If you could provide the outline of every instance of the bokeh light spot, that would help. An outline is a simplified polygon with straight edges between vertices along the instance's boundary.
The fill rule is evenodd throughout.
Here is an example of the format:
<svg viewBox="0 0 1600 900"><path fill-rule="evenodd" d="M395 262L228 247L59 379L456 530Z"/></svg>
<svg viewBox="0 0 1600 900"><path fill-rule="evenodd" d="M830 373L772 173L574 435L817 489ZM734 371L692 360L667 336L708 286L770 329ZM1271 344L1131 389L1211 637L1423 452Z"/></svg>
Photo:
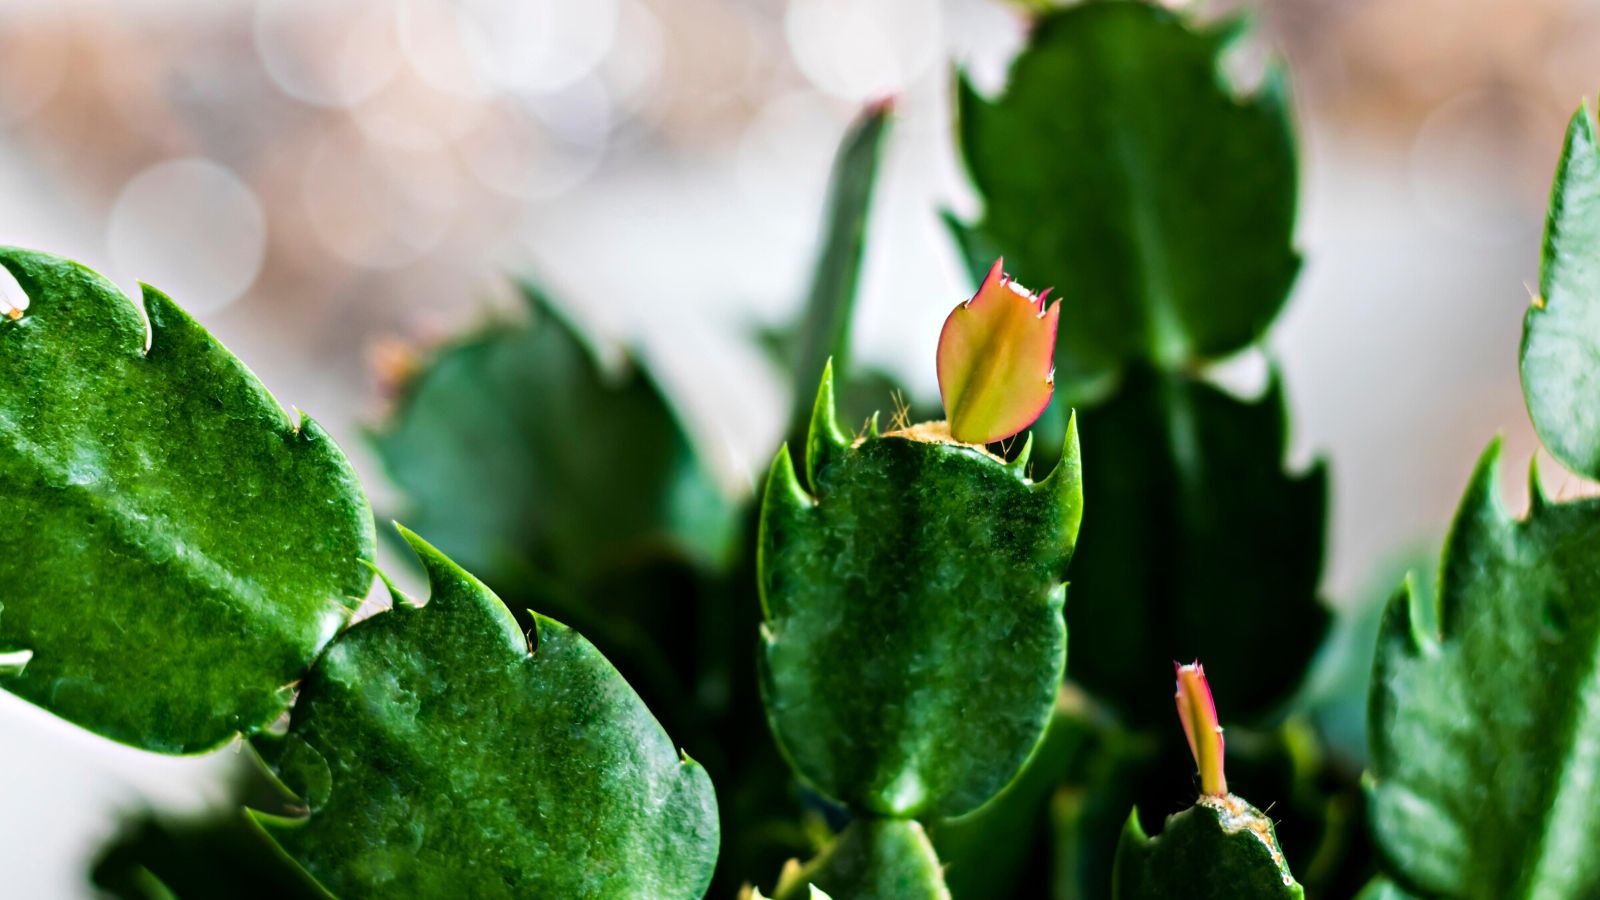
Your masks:
<svg viewBox="0 0 1600 900"><path fill-rule="evenodd" d="M202 313L220 309L243 295L257 278L266 251L266 220L255 193L229 169L205 158L185 158L160 163L143 170L123 187L110 214L107 237L108 249L116 270L158 287L191 312Z"/></svg>
<svg viewBox="0 0 1600 900"><path fill-rule="evenodd" d="M940 60L943 52L940 5L917 0L790 0L785 23L788 41L796 63L809 80L819 88L838 97L858 102L902 92Z"/></svg>
<svg viewBox="0 0 1600 900"><path fill-rule="evenodd" d="M253 33L257 53L269 77L283 92L305 103L328 108L348 108L375 94L394 76L403 62L393 8L381 0L261 0L257 7Z"/></svg>

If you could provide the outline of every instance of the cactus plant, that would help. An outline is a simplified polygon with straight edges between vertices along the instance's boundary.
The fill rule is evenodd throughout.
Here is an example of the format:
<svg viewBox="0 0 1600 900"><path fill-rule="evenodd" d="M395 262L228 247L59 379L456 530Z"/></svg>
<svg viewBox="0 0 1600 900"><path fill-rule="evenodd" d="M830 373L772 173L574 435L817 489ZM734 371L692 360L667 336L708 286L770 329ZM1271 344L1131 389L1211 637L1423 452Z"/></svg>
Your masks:
<svg viewBox="0 0 1600 900"><path fill-rule="evenodd" d="M1517 520L1500 500L1497 442L1482 455L1446 544L1435 603L1405 586L1378 628L1365 784L1306 712L1325 699L1297 689L1329 624L1318 599L1327 487L1324 468L1285 472L1286 403L1276 374L1255 400L1218 388L1208 366L1259 341L1284 303L1295 272L1293 137L1277 70L1252 91L1217 76L1218 58L1235 32L1144 2L1095 1L1033 12L1029 41L993 100L962 87L961 149L986 206L974 223L951 222L977 286L949 315L934 358L946 420L840 430L840 396L885 382L851 359L850 326L874 180L892 103L869 106L842 143L803 324L777 355L806 387L756 505L725 497L646 367L608 371L582 331L528 282L531 324L496 325L433 356L375 440L415 519L485 582L409 530L398 531L429 577L431 594L347 625L373 574L373 518L348 460L309 417L289 418L246 368L164 295L147 287L140 309L88 268L40 252L0 250L32 302L0 319L0 687L97 733L156 753L190 753L244 735L274 790L231 807L215 830L153 827L104 855L96 882L120 895L723 897L756 880L777 900L1014 897L1583 897L1598 893L1594 698L1600 499L1551 500L1534 472L1529 513ZM1578 476L1600 480L1599 379L1600 155L1592 113L1574 115L1552 193L1538 295L1526 315L1520 360L1527 406L1545 448ZM1176 666L1178 729L1165 717L1165 661L1199 654L1211 667ZM1139 815L1196 798L1152 836ZM996 259L1002 252L1029 284L1058 286L1057 302L1020 287ZM484 434L499 435L491 463L475 457Z"/></svg>

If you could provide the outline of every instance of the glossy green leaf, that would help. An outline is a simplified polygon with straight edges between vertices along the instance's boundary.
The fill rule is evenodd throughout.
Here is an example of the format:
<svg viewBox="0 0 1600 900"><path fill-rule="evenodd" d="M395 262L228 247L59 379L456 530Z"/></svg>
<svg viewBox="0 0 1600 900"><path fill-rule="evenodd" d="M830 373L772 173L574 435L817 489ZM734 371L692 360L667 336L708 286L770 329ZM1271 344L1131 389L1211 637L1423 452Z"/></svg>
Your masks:
<svg viewBox="0 0 1600 900"><path fill-rule="evenodd" d="M397 593L394 608L354 626L329 648L302 686L279 763L285 784L306 800L310 817L296 821L262 817L279 843L335 894L346 898L405 895L425 897L698 898L704 893L715 863L718 837L716 802L704 770L678 752L638 697L591 644L560 624L537 615L533 650L510 613L485 586L410 532L403 532L427 569L432 595L424 607Z"/></svg>
<svg viewBox="0 0 1600 900"><path fill-rule="evenodd" d="M1427 617L1406 589L1391 602L1381 629L1371 697L1369 797L1374 831L1391 874L1420 893L1465 898L1567 898L1600 896L1600 743L1600 696L1595 663L1600 650L1600 565L1600 499L1551 504L1533 478L1532 505L1525 520L1513 520L1500 497L1498 440L1485 451L1459 509L1444 550L1435 617Z"/></svg>
<svg viewBox="0 0 1600 900"><path fill-rule="evenodd" d="M1129 817L1116 855L1113 895L1116 900L1169 900L1180 897L1190 900L1297 900L1304 897L1304 890L1294 879L1279 847L1271 819L1240 798L1230 795L1223 797L1204 797L1193 807L1168 817L1160 836L1148 838L1140 824L1136 809Z"/></svg>
<svg viewBox="0 0 1600 900"><path fill-rule="evenodd" d="M0 560L0 651L26 666L0 674L1 687L99 734L146 749L172 753L198 752L267 726L288 707L294 682L348 618L368 589L374 538L371 512L347 460L315 421L286 414L249 370L164 295L147 285L142 296L150 334L136 307L113 283L75 263L45 254L5 247L0 259L31 299L24 317L0 320Z"/></svg>
<svg viewBox="0 0 1600 900"><path fill-rule="evenodd" d="M950 900L943 878L940 863L921 825L913 821L860 819L852 822L811 861L803 866L791 866L782 876L773 896L774 900L803 900L808 896L814 899L818 892L834 900Z"/></svg>
<svg viewBox="0 0 1600 900"><path fill-rule="evenodd" d="M1063 582L1082 513L1075 436L1070 436L1063 461L1046 481L1035 483L1025 475L1026 459L1009 465L974 448L899 435L871 436L851 447L836 428L830 374L824 374L806 456L810 493L801 487L787 447L779 453L768 479L761 520L760 581L764 614L760 659L763 694L774 733L799 774L820 791L860 811L893 816L954 815L976 808L1006 784L1041 737L1056 693L1065 651Z"/></svg>
<svg viewBox="0 0 1600 900"><path fill-rule="evenodd" d="M1217 66L1233 32L1190 26L1180 14L1149 3L1097 0L1040 15L1000 97L985 101L963 79L959 100L961 148L986 210L976 229L1024 284L1055 287L1065 306L1057 354L1058 373L1073 381L1140 359L1168 369L1233 353L1260 338L1283 304L1299 265L1291 245L1296 199L1296 163L1283 83L1275 68L1261 89L1246 97L1231 88Z"/></svg>
<svg viewBox="0 0 1600 900"><path fill-rule="evenodd" d="M868 217L879 164L893 108L887 101L873 104L862 113L846 135L834 161L818 257L796 339L793 369L796 382L790 420L790 435L802 435L811 415L810 387L831 358L837 371L847 379L855 369L850 363L851 327L865 247ZM886 402L887 394L876 402Z"/></svg>
<svg viewBox="0 0 1600 900"><path fill-rule="evenodd" d="M1171 708L1150 698L1170 696L1170 662L1205 659L1219 704L1231 721L1249 721L1270 711L1294 693L1327 626L1328 613L1316 597L1325 530L1326 472L1320 463L1298 476L1283 471L1286 425L1282 391L1275 381L1260 400L1240 401L1201 381L1134 367L1109 402L1081 413L1086 501L1096 510L1083 532L1074 567L1069 675L1136 723L1165 722Z"/></svg>
<svg viewBox="0 0 1600 900"><path fill-rule="evenodd" d="M1542 442L1564 465L1593 479L1600 479L1600 250L1600 149L1596 145L1594 116L1584 105L1572 117L1553 185L1544 239L1539 293L1526 314L1520 360L1527 406Z"/></svg>
<svg viewBox="0 0 1600 900"><path fill-rule="evenodd" d="M391 421L372 440L388 472L408 497L404 516L454 558L501 589L547 578L566 581L586 578L642 556L678 551L709 565L727 560L735 518L658 388L636 363L621 373L603 371L592 349L536 287L523 283L533 322L497 324L440 352L405 391Z"/></svg>

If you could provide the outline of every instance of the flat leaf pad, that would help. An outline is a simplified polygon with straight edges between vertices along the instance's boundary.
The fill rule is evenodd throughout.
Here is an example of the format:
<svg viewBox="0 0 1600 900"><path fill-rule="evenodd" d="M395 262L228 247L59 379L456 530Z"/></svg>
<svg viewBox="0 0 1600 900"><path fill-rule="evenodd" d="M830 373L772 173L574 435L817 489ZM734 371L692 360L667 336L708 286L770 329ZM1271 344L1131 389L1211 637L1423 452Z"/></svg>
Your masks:
<svg viewBox="0 0 1600 900"><path fill-rule="evenodd" d="M767 712L781 745L803 776L820 790L859 810L888 815L958 814L979 805L1007 783L1044 731L1065 659L1064 578L1081 515L1075 432L1070 435L1062 463L1046 482L1035 484L1022 471L971 447L888 435L848 446L833 425L831 378L825 376L808 450L811 493L801 489L787 450L780 454L769 478L762 514L761 585L766 617L760 659Z"/></svg>
<svg viewBox="0 0 1600 900"><path fill-rule="evenodd" d="M346 459L322 429L309 419L292 420L245 367L165 296L146 286L143 300L152 331L149 347L138 310L115 285L76 263L39 253L4 247L0 259L31 297L25 317L0 319L0 595L0 652L32 651L21 675L0 673L3 688L101 735L147 749L175 753L200 751L268 725L287 707L292 683L347 619L372 581L373 524L367 502Z"/></svg>
<svg viewBox="0 0 1600 900"><path fill-rule="evenodd" d="M508 611L486 587L414 535L404 532L428 571L432 596L422 608L399 596L393 609L354 626L331 647L308 677L295 708L280 763L284 782L308 801L310 817L298 823L264 817L276 839L322 883L339 896L634 898L700 898L709 882L719 846L716 801L704 769L680 755L640 699L590 643L560 624L538 615L537 649L533 652Z"/></svg>

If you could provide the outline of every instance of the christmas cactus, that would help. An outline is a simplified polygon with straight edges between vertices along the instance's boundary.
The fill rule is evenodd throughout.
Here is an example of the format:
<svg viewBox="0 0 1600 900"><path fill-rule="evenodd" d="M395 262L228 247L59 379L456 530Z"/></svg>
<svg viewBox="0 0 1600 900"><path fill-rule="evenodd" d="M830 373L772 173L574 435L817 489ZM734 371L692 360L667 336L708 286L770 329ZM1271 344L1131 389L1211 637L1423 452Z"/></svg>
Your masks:
<svg viewBox="0 0 1600 900"><path fill-rule="evenodd" d="M854 359L850 326L892 102L864 108L838 151L814 270L799 320L760 337L791 386L785 443L751 497L725 495L663 386L633 347L607 354L534 279L519 279L526 312L433 350L408 378L369 441L401 495L391 512L408 526L380 530L352 463L310 416L291 412L172 299L148 286L136 303L95 271L45 252L0 248L29 303L0 317L0 687L96 735L154 754L188 754L234 744L257 764L255 778L215 817L133 822L99 857L94 880L115 896L795 898L1574 898L1600 896L1600 691L1600 499L1552 500L1533 470L1529 510L1519 519L1502 501L1496 442L1469 481L1431 592L1411 577L1385 609L1364 704L1368 747L1335 739L1306 672L1339 644L1318 594L1326 524L1326 468L1285 469L1286 403L1276 376L1251 400L1217 386L1213 364L1260 345L1294 286L1297 158L1282 70L1246 90L1221 73L1218 60L1243 29L1134 0L1090 0L1037 13L1003 88L987 97L959 78L957 145L984 206L968 220L944 217L972 281L925 311L943 330L919 360L944 409ZM1600 481L1600 151L1592 112L1573 116L1551 198L1538 293L1526 315L1520 355L1524 395L1543 447L1576 476ZM420 565L429 596L409 597L374 562L380 534ZM376 577L388 587L389 608L350 624Z"/></svg>

